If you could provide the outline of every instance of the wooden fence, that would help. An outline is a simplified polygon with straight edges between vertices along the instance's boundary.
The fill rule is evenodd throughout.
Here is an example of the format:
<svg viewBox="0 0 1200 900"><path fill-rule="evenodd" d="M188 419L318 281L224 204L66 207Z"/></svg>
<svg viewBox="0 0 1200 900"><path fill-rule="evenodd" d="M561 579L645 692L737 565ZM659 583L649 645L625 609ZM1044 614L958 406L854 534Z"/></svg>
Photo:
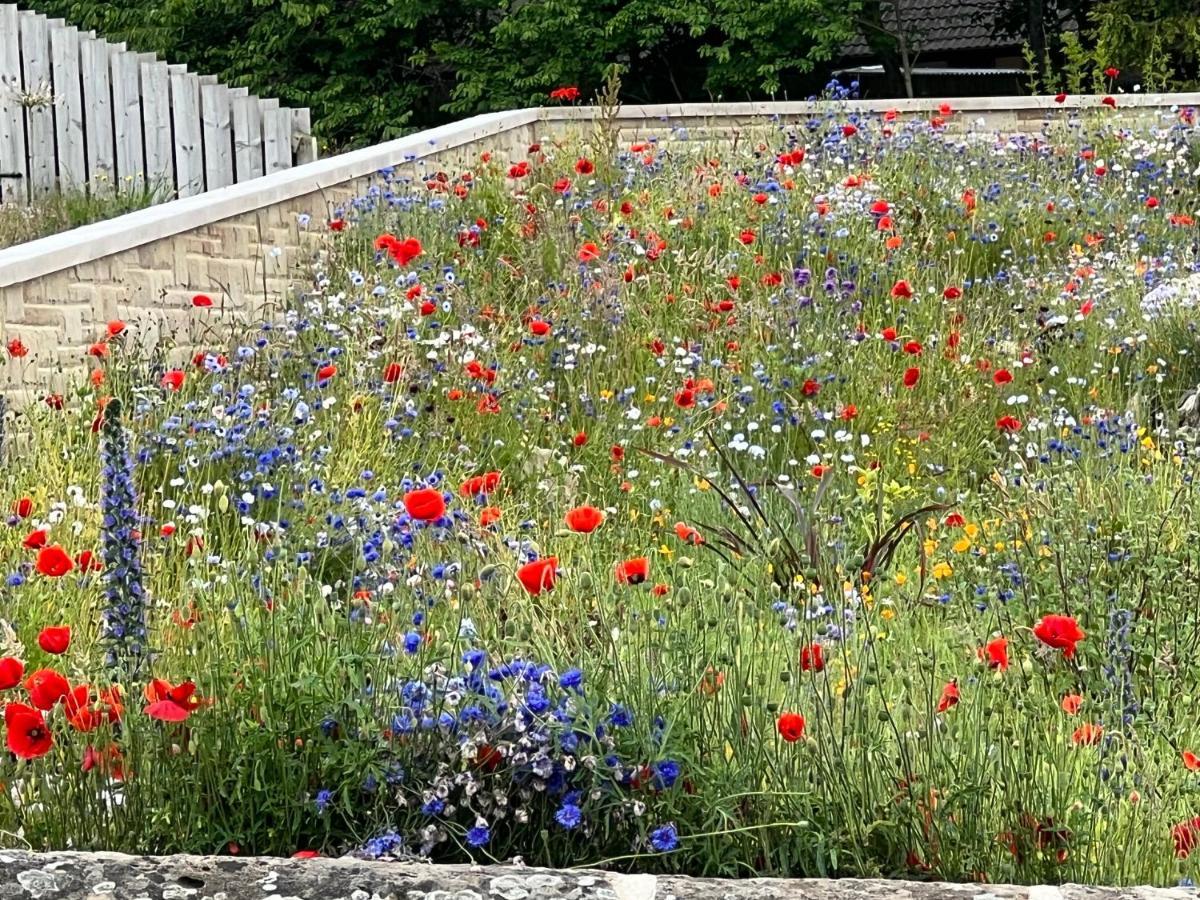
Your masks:
<svg viewBox="0 0 1200 900"><path fill-rule="evenodd" d="M12 4L0 3L0 203L24 203L53 191L84 187L154 188L160 200L190 196L292 167L316 158L315 142L311 139L309 110L280 107L278 100L255 98L244 88L230 88L217 82L216 76L202 76L96 36Z"/></svg>

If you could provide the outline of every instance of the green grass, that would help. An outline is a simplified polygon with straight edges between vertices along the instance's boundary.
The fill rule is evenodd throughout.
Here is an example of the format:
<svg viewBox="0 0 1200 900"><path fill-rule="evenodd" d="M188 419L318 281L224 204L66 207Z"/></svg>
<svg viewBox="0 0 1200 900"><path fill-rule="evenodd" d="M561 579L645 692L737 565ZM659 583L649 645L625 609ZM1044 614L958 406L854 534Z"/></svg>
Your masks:
<svg viewBox="0 0 1200 900"><path fill-rule="evenodd" d="M9 203L0 205L0 248L38 239L92 223L109 219L150 206L157 201L160 191L150 188L124 189L102 189L56 192L36 199L28 204Z"/></svg>

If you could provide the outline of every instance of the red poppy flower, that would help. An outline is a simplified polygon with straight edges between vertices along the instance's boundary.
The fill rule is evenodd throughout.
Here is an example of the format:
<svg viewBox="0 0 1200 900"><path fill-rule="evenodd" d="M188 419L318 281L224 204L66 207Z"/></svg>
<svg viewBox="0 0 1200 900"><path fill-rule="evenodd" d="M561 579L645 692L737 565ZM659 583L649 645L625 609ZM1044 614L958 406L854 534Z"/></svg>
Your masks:
<svg viewBox="0 0 1200 900"><path fill-rule="evenodd" d="M533 335L541 337L550 333L552 327L550 323L544 320L536 319L529 323L529 330Z"/></svg>
<svg viewBox="0 0 1200 900"><path fill-rule="evenodd" d="M316 376L318 382L323 382L332 379L337 373L337 366L330 364L320 367L317 371Z"/></svg>
<svg viewBox="0 0 1200 900"><path fill-rule="evenodd" d="M569 510L564 517L567 525L571 531L579 533L591 533L603 523L605 517L602 511L590 505L584 505Z"/></svg>
<svg viewBox="0 0 1200 900"><path fill-rule="evenodd" d="M577 174L584 175L591 175L595 170L595 166L588 158L579 158L574 165L574 169Z"/></svg>
<svg viewBox="0 0 1200 900"><path fill-rule="evenodd" d="M1107 107L1115 109L1117 105L1116 99L1111 96L1106 96L1101 99L1101 104Z"/></svg>
<svg viewBox="0 0 1200 900"><path fill-rule="evenodd" d="M107 323L106 333L110 337L117 337L126 331L126 323L120 320L113 320Z"/></svg>
<svg viewBox="0 0 1200 900"><path fill-rule="evenodd" d="M320 857L320 852L313 850L299 850L291 855L291 859L314 859Z"/></svg>
<svg viewBox="0 0 1200 900"><path fill-rule="evenodd" d="M185 378L185 373L179 369L174 369L166 372L162 377L160 383L163 388L177 392L182 388Z"/></svg>
<svg viewBox="0 0 1200 900"><path fill-rule="evenodd" d="M60 545L54 544L40 549L37 559L36 568L39 573L49 577L60 577L72 571L74 565L70 557Z"/></svg>
<svg viewBox="0 0 1200 900"><path fill-rule="evenodd" d="M1109 66L1104 71L1105 76L1111 79L1118 77L1119 73L1119 69Z"/></svg>
<svg viewBox="0 0 1200 900"><path fill-rule="evenodd" d="M703 545L704 539L698 530L681 522L677 522L674 526L674 531L677 537L685 543L695 546Z"/></svg>
<svg viewBox="0 0 1200 900"><path fill-rule="evenodd" d="M911 284L907 280L903 280L896 281L891 290L891 296L895 298L911 299L914 295Z"/></svg>
<svg viewBox="0 0 1200 900"><path fill-rule="evenodd" d="M1003 637L997 637L985 645L981 652L982 657L990 668L995 668L1005 672L1010 664L1007 650L1008 640Z"/></svg>
<svg viewBox="0 0 1200 900"><path fill-rule="evenodd" d="M1011 373L1005 369L998 369L993 375L993 382L998 386L1010 383L1013 379Z"/></svg>
<svg viewBox="0 0 1200 900"><path fill-rule="evenodd" d="M110 724L117 722L123 714L123 706L120 700L119 689L115 687L101 691L86 685L80 685L73 689L64 699L64 709L68 722L75 730L86 733L94 730L106 722Z"/></svg>
<svg viewBox="0 0 1200 900"><path fill-rule="evenodd" d="M625 455L625 451L624 448L618 445L613 445L610 449L610 457L615 462L619 462L623 460Z"/></svg>
<svg viewBox="0 0 1200 900"><path fill-rule="evenodd" d="M675 394L674 398L674 402L676 406L682 409L691 408L695 406L695 392L689 389L683 389Z"/></svg>
<svg viewBox="0 0 1200 900"><path fill-rule="evenodd" d="M589 242L583 244L577 254L577 258L581 262L593 261L599 258L599 249L595 243Z"/></svg>
<svg viewBox="0 0 1200 900"><path fill-rule="evenodd" d="M13 514L19 518L27 518L33 513L33 502L31 498L27 497L23 497L13 502L12 509Z"/></svg>
<svg viewBox="0 0 1200 900"><path fill-rule="evenodd" d="M71 637L71 630L69 626L54 626L43 628L38 637L38 645L43 651L55 655L65 653L69 646Z"/></svg>
<svg viewBox="0 0 1200 900"><path fill-rule="evenodd" d="M886 341L893 342L897 339L897 330L893 327L886 327L880 332L880 336Z"/></svg>
<svg viewBox="0 0 1200 900"><path fill-rule="evenodd" d="M902 349L906 354L913 355L920 355L924 349L919 341L911 340L904 344Z"/></svg>
<svg viewBox="0 0 1200 900"><path fill-rule="evenodd" d="M853 123L847 123L841 127L841 132L844 137L851 137L858 133L858 129Z"/></svg>
<svg viewBox="0 0 1200 900"><path fill-rule="evenodd" d="M104 570L103 564L100 560L96 558L93 552L89 550L85 550L77 554L74 561L76 566L83 572L96 572Z"/></svg>
<svg viewBox="0 0 1200 900"><path fill-rule="evenodd" d="M944 686L937 708L938 714L943 713L952 707L958 705L960 699L959 688L955 679Z"/></svg>
<svg viewBox="0 0 1200 900"><path fill-rule="evenodd" d="M40 711L19 703L8 703L5 708L4 716L7 733L7 745L10 751L21 759L30 760L38 758L49 752L53 743L52 736Z"/></svg>
<svg viewBox="0 0 1200 900"><path fill-rule="evenodd" d="M577 448L583 448L588 442L588 435L584 432L581 431L576 433L572 438L572 445Z"/></svg>
<svg viewBox="0 0 1200 900"><path fill-rule="evenodd" d="M744 229L739 234L739 241L744 245L748 246L754 243L756 239L756 233L750 229Z"/></svg>
<svg viewBox="0 0 1200 900"><path fill-rule="evenodd" d="M204 294L196 294L192 299L192 306L196 308L208 308L213 306L213 302L212 298Z"/></svg>
<svg viewBox="0 0 1200 900"><path fill-rule="evenodd" d="M1084 698L1078 694L1070 694L1063 697L1060 704L1061 708L1069 715L1077 715L1083 704Z"/></svg>
<svg viewBox="0 0 1200 900"><path fill-rule="evenodd" d="M955 300L961 298L962 294L961 289L955 286L947 286L943 292L943 297L948 300Z"/></svg>
<svg viewBox="0 0 1200 900"><path fill-rule="evenodd" d="M804 737L805 727L805 720L803 716L797 713L787 712L779 716L777 722L777 731L785 742L792 743L800 740Z"/></svg>
<svg viewBox="0 0 1200 900"><path fill-rule="evenodd" d="M1182 751L1182 758L1185 768L1191 771L1195 771L1200 770L1200 756L1189 750Z"/></svg>
<svg viewBox="0 0 1200 900"><path fill-rule="evenodd" d="M496 490L501 480L501 472L493 471L468 478L460 487L460 495L467 497L490 494Z"/></svg>
<svg viewBox="0 0 1200 900"><path fill-rule="evenodd" d="M428 487L408 491L402 499L406 510L412 518L421 521L434 521L441 518L445 513L446 507L442 492L436 488Z"/></svg>
<svg viewBox="0 0 1200 900"><path fill-rule="evenodd" d="M574 86L563 86L550 91L549 95L550 99L557 99L572 102L580 96L579 88Z"/></svg>
<svg viewBox="0 0 1200 900"><path fill-rule="evenodd" d="M802 392L804 396L809 397L815 396L819 393L821 386L819 382L810 378L805 381L802 386Z"/></svg>
<svg viewBox="0 0 1200 900"><path fill-rule="evenodd" d="M19 338L13 338L7 342L7 349L11 357L16 358L24 358L28 353L28 349Z"/></svg>
<svg viewBox="0 0 1200 900"><path fill-rule="evenodd" d="M502 513L499 507L489 506L481 510L480 515L480 526L486 528L500 520Z"/></svg>
<svg viewBox="0 0 1200 900"><path fill-rule="evenodd" d="M1084 723L1075 729L1072 735L1072 743L1077 746L1092 746L1099 743L1103 735L1104 730L1101 725L1089 723Z"/></svg>
<svg viewBox="0 0 1200 900"><path fill-rule="evenodd" d="M1055 95L1054 100L1056 103L1060 104L1064 103L1068 96L1065 92L1061 92Z"/></svg>
<svg viewBox="0 0 1200 900"><path fill-rule="evenodd" d="M24 664L14 657L4 657L0 662L0 690L9 690L19 685L24 675Z"/></svg>
<svg viewBox="0 0 1200 900"><path fill-rule="evenodd" d="M144 713L152 718L167 722L183 722L201 705L201 699L195 696L196 686L193 681L184 681L175 686L161 679L154 679L145 688L143 693L147 703Z"/></svg>
<svg viewBox="0 0 1200 900"><path fill-rule="evenodd" d="M1194 818L1174 825L1171 830L1171 835L1174 843L1177 858L1186 859L1190 853L1200 842L1200 817Z"/></svg>
<svg viewBox="0 0 1200 900"><path fill-rule="evenodd" d="M948 515L944 521L944 524L948 527L961 527L965 524L965 520L961 513L955 513Z"/></svg>
<svg viewBox="0 0 1200 900"><path fill-rule="evenodd" d="M383 381L386 383L394 383L400 379L403 375L404 371L403 367L398 362L391 362L384 367L383 374Z"/></svg>
<svg viewBox="0 0 1200 900"><path fill-rule="evenodd" d="M802 671L808 671L819 672L823 671L825 664L823 656L823 649L820 644L814 643L801 648L800 657L800 666Z"/></svg>
<svg viewBox="0 0 1200 900"><path fill-rule="evenodd" d="M23 541L23 547L26 549L40 549L46 546L48 539L48 531L45 529L38 529L28 534Z"/></svg>
<svg viewBox="0 0 1200 900"><path fill-rule="evenodd" d="M911 389L915 387L919 381L921 373L919 368L915 367L911 367L905 370L903 378L903 383L905 387Z"/></svg>
<svg viewBox="0 0 1200 900"><path fill-rule="evenodd" d="M39 669L29 675L24 684L33 706L42 710L52 709L70 690L69 683L65 677L54 669Z"/></svg>
<svg viewBox="0 0 1200 900"><path fill-rule="evenodd" d="M1012 434L1020 431L1022 424L1020 420L1010 415L1005 415L996 420L996 427L1001 431L1008 434Z"/></svg>
<svg viewBox="0 0 1200 900"><path fill-rule="evenodd" d="M645 582L648 576L648 559L644 557L638 557L621 562L616 567L615 576L618 583L636 585Z"/></svg>
<svg viewBox="0 0 1200 900"><path fill-rule="evenodd" d="M552 556L542 558L526 563L517 570L517 578L528 593L535 596L545 591L553 589L557 575L557 558Z"/></svg>
<svg viewBox="0 0 1200 900"><path fill-rule="evenodd" d="M402 240L394 240L388 245L387 249L391 257L401 266L406 266L414 259L423 254L423 248L421 242L416 237L409 237Z"/></svg>
<svg viewBox="0 0 1200 900"><path fill-rule="evenodd" d="M1045 644L1055 649L1063 650L1065 658L1070 659L1074 657L1077 643L1085 639L1086 635L1080 628L1074 617L1064 615L1053 614L1045 616L1035 625L1033 630L1036 637Z"/></svg>
<svg viewBox="0 0 1200 900"><path fill-rule="evenodd" d="M1155 196L1151 196L1146 199L1145 204L1144 204L1146 208L1151 209L1157 208L1159 205L1159 201Z"/></svg>

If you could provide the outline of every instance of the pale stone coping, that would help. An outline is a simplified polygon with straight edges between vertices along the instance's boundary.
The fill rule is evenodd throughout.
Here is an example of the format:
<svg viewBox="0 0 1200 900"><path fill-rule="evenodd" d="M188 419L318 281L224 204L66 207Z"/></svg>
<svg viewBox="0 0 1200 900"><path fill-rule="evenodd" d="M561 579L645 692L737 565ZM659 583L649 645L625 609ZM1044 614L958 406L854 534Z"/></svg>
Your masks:
<svg viewBox="0 0 1200 900"><path fill-rule="evenodd" d="M525 126L591 121L599 114L596 106L531 108L479 115L367 148L333 156L264 177L197 195L0 250L0 288L8 287L145 244L363 177L379 170L494 137ZM829 110L830 101L782 101L772 102L663 104L620 106L616 121L722 120L727 118L800 116ZM996 113L1097 107L1102 99L1099 95L1078 95L1059 105L1050 96L955 98L947 101L960 113ZM863 112L926 112L936 110L941 101L933 98L845 101L834 105ZM1170 108L1200 104L1200 93L1135 94L1119 94L1119 108Z"/></svg>
<svg viewBox="0 0 1200 900"><path fill-rule="evenodd" d="M879 112L894 110L900 113L935 112L942 103L948 103L956 113L975 112L987 113L1099 108L1105 95L1069 95L1061 105L1050 95L989 97L907 98L835 101L791 101L625 105L617 108L617 119L665 119L791 116L826 112L831 106L844 108L848 111ZM1200 92L1156 93L1114 93L1118 111L1122 108L1166 108L1190 106L1200 107ZM558 120L589 120L597 115L597 107L542 107L541 119L546 122Z"/></svg>
<svg viewBox="0 0 1200 900"><path fill-rule="evenodd" d="M480 115L373 146L322 159L249 181L163 204L0 250L0 288L17 284L174 235L366 176L382 169L483 140L538 121L537 108Z"/></svg>
<svg viewBox="0 0 1200 900"><path fill-rule="evenodd" d="M1178 888L1063 886L1023 886L854 879L766 879L727 880L650 874L621 874L587 869L551 870L512 866L434 865L342 859L299 860L261 857L131 856L114 853L35 853L0 850L0 896L38 900L1196 900L1196 891Z"/></svg>

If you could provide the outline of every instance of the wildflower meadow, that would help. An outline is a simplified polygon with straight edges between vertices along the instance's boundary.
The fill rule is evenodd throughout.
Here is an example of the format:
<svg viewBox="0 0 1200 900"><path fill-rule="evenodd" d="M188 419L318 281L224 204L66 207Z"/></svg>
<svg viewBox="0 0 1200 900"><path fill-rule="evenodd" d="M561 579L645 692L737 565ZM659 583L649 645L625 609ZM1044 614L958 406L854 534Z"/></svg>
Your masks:
<svg viewBox="0 0 1200 900"><path fill-rule="evenodd" d="M1081 113L1054 107L1022 137L977 129L947 103L937 116L857 112L852 101L712 142L663 122L634 144L601 126L445 171L384 170L355 202L298 219L323 247L261 323L234 325L220 295L193 297L194 339L149 343L135 324L112 320L89 351L92 377L64 393L30 398L4 436L0 673L7 754L0 761L0 836L8 847L491 861L717 875L874 876L986 881L1174 884L1193 877L1200 853L1200 601L1200 509L1193 391L1200 381L1197 141L1191 108L1150 121L1123 117L1119 95ZM5 336L16 366L27 362L19 329Z"/></svg>

